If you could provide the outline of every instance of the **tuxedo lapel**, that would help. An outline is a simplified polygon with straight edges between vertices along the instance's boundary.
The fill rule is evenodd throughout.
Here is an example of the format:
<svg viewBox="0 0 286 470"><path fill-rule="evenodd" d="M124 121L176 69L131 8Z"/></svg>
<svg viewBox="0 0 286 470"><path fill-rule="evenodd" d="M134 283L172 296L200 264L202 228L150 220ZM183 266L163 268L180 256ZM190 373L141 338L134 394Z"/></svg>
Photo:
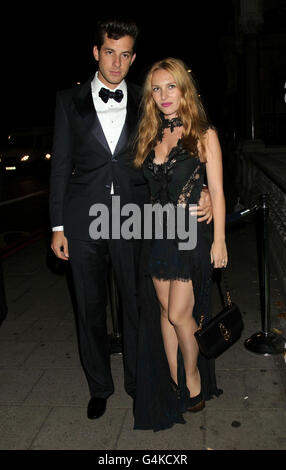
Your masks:
<svg viewBox="0 0 286 470"><path fill-rule="evenodd" d="M128 129L127 114L126 117L124 125L115 149L114 151L114 155L116 155L120 153L122 149L126 147L128 142L129 133Z"/></svg>
<svg viewBox="0 0 286 470"><path fill-rule="evenodd" d="M139 105L138 94L135 94L132 86L127 83L127 110L125 122L121 134L114 152L114 156L122 151L122 149L126 148L136 126L138 118L138 109Z"/></svg>
<svg viewBox="0 0 286 470"><path fill-rule="evenodd" d="M98 117L96 112L95 110L96 117L95 121L95 125L93 129L93 133L95 137L107 151L111 154L111 151L107 141L101 125Z"/></svg>
<svg viewBox="0 0 286 470"><path fill-rule="evenodd" d="M74 97L74 103L77 111L82 119L88 134L93 136L110 155L111 153L110 148L107 141L98 117L94 105L91 89L91 84L92 78L82 86ZM122 150L128 146L128 143L136 127L138 116L139 99L137 90L133 89L132 85L127 83L127 110L125 122L113 155L119 154Z"/></svg>
<svg viewBox="0 0 286 470"><path fill-rule="evenodd" d="M91 79L85 83L79 91L78 95L74 96L74 102L75 106L83 121L88 133L94 137L110 154L111 152L106 139L94 106L91 89Z"/></svg>

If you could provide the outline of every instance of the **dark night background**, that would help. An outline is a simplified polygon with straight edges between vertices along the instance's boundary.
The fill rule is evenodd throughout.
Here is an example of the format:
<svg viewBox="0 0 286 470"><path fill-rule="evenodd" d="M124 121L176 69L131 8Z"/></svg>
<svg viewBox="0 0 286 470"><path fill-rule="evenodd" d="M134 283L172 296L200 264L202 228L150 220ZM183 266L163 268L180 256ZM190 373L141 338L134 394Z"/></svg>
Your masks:
<svg viewBox="0 0 286 470"><path fill-rule="evenodd" d="M137 57L129 75L129 79L140 84L146 70L155 60L170 56L182 58L192 70L197 79L209 113L214 121L219 121L220 97L224 86L225 74L221 58L219 44L220 36L233 29L232 1L224 0L217 2L196 0L188 2L153 2L119 8L112 5L108 10L94 6L88 2L73 3L37 3L35 7L28 3L21 5L6 7L2 20L1 37L2 52L1 57L1 140L14 128L32 125L52 125L54 117L55 94L57 90L70 87L78 82L83 82L93 75L96 69L92 54L94 27L97 19L108 14L130 16L136 20L141 30L138 44Z"/></svg>

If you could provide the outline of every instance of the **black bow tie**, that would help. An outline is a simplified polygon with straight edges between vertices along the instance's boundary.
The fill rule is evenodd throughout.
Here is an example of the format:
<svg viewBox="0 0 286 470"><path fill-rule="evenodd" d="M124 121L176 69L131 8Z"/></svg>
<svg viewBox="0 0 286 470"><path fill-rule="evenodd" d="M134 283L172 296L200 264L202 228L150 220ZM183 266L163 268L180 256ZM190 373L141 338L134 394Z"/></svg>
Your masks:
<svg viewBox="0 0 286 470"><path fill-rule="evenodd" d="M101 88L99 92L99 97L106 103L107 103L109 99L113 99L118 102L122 102L121 101L123 98L123 94L122 90L117 90L114 92L111 91L105 88Z"/></svg>

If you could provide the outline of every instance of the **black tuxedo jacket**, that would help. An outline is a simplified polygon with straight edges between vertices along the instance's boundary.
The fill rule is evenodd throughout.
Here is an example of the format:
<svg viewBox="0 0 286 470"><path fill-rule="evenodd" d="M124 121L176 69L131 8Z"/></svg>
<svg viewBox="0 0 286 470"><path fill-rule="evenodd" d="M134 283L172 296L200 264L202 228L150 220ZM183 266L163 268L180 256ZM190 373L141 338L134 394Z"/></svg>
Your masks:
<svg viewBox="0 0 286 470"><path fill-rule="evenodd" d="M139 117L140 88L127 82L127 111L125 124L113 155L110 150L95 110L91 90L92 77L88 82L68 90L61 91L57 94L50 188L50 215L52 227L63 225L66 237L84 240L90 240L89 227L93 219L89 214L90 207L96 203L102 203L109 206L111 201L110 193L111 183L113 182L115 195L120 195L121 205L132 202L141 204L148 201L148 190L142 171L133 167L134 150L133 145Z"/></svg>

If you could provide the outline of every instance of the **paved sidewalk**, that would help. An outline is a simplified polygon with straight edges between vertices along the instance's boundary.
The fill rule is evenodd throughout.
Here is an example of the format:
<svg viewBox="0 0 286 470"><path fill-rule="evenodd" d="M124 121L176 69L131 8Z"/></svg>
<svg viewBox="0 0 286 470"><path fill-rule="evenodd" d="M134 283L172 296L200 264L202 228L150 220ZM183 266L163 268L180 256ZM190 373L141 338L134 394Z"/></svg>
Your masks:
<svg viewBox="0 0 286 470"><path fill-rule="evenodd" d="M216 361L218 386L225 390L222 396L207 403L205 410L195 415L186 415L187 424L175 426L167 431L133 431L132 402L123 390L122 356L112 356L112 368L116 391L108 401L107 413L97 421L89 421L86 416L86 408L89 398L88 388L79 362L73 310L67 287L65 277L53 273L46 267L46 245L44 240L38 240L2 261L9 307L8 316L0 328L0 449L65 450L97 449L102 450L143 450L248 449L286 449L286 364L283 354L265 357L248 352L244 347L244 340L261 329L255 234L253 224L248 223L228 234L228 244L232 268L229 276L233 300L240 306L244 318L245 326L241 340ZM286 306L275 273L271 272L271 304L272 326L285 334L286 328ZM214 312L220 308L219 296L215 286L214 291Z"/></svg>

